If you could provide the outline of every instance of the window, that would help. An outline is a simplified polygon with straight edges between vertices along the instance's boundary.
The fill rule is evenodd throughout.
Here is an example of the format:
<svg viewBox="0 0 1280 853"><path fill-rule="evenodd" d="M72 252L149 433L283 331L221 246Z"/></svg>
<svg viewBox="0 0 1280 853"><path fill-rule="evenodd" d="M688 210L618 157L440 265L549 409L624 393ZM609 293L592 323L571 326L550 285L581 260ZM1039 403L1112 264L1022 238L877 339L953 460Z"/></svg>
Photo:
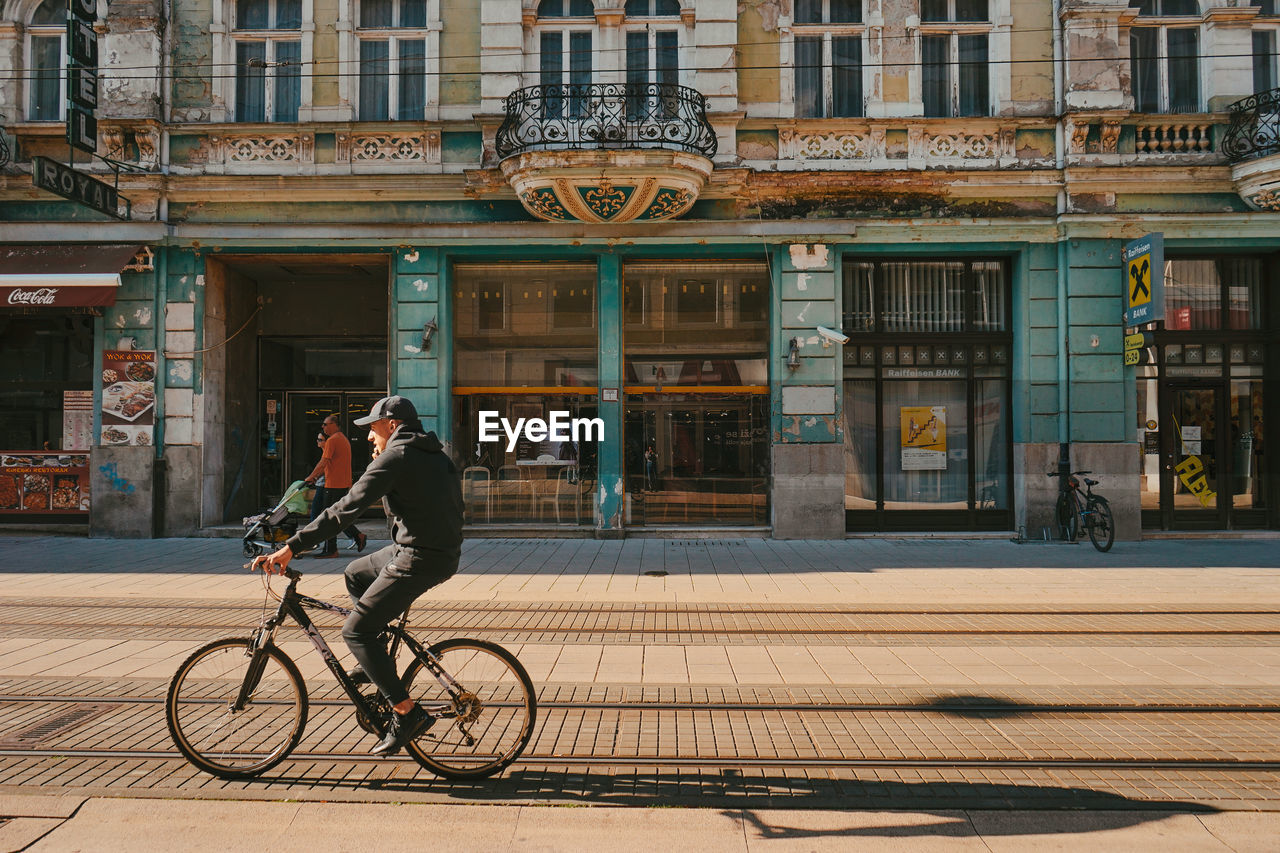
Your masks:
<svg viewBox="0 0 1280 853"><path fill-rule="evenodd" d="M628 88L627 113L630 120L637 120L649 115L668 119L676 114L677 105L672 98L663 98L659 86L675 86L679 84L678 36L677 30L657 30L646 24L641 28L628 28L625 33L626 55L626 80ZM652 89L649 84L656 84Z"/></svg>
<svg viewBox="0 0 1280 853"><path fill-rule="evenodd" d="M538 9L538 44L539 84L545 87L554 87L544 96L544 113L546 118L562 118L567 110L570 118L582 118L586 113L589 105L585 87L592 82L592 29L595 23L593 6L590 0L543 0ZM564 23L543 23L546 18L564 18Z"/></svg>
<svg viewBox="0 0 1280 853"><path fill-rule="evenodd" d="M793 26L794 42L794 93L796 117L851 117L864 115L862 60L862 0L796 0Z"/></svg>
<svg viewBox="0 0 1280 853"><path fill-rule="evenodd" d="M985 116L991 114L989 51L989 12L986 0L921 0L921 23L922 98L925 117Z"/></svg>
<svg viewBox="0 0 1280 853"><path fill-rule="evenodd" d="M1277 33L1280 29L1276 20L1264 22L1252 32L1253 74L1253 92L1258 93L1269 91L1280 85L1280 74L1277 67ZM1275 18L1277 10L1275 0L1260 0L1254 4L1262 6L1259 18Z"/></svg>
<svg viewBox="0 0 1280 853"><path fill-rule="evenodd" d="M1195 0L1136 0L1131 5L1139 8L1139 21L1130 30L1131 71L1135 111L1145 113L1192 113L1200 111L1199 61L1199 15Z"/></svg>
<svg viewBox="0 0 1280 853"><path fill-rule="evenodd" d="M627 17L653 17L676 16L680 14L679 0L627 0L624 11Z"/></svg>
<svg viewBox="0 0 1280 853"><path fill-rule="evenodd" d="M236 77L235 82L235 120L241 122L297 122L301 91L301 0L236 0L234 29Z"/></svg>
<svg viewBox="0 0 1280 853"><path fill-rule="evenodd" d="M423 120L426 100L426 0L365 0L360 4L357 35L360 53L359 119L363 121Z"/></svg>
<svg viewBox="0 0 1280 853"><path fill-rule="evenodd" d="M62 70L65 60L65 38L67 23L67 5L53 0L44 0L31 17L27 30L27 51L30 86L26 118L30 121L58 121L63 119L66 99Z"/></svg>
<svg viewBox="0 0 1280 853"><path fill-rule="evenodd" d="M1210 259L1174 259L1165 261L1164 278L1166 309L1165 329L1170 330L1215 330L1225 328L1236 330L1255 330L1263 328L1264 317L1262 300L1266 281L1266 267L1261 259L1247 257L1241 258L1221 257Z"/></svg>

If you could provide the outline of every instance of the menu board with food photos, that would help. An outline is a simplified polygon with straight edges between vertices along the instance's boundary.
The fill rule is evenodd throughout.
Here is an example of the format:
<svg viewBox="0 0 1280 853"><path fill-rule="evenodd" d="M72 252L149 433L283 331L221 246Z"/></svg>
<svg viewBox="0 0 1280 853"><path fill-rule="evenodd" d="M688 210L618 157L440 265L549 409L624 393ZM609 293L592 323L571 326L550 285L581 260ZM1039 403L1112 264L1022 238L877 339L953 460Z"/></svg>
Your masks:
<svg viewBox="0 0 1280 853"><path fill-rule="evenodd" d="M155 389L156 351L105 351L103 355L100 444L111 446L127 445L146 446L152 444L156 395Z"/></svg>
<svg viewBox="0 0 1280 853"><path fill-rule="evenodd" d="M90 506L89 483L89 457L87 453L11 451L0 451L0 514L11 515L20 513L25 515L87 513Z"/></svg>

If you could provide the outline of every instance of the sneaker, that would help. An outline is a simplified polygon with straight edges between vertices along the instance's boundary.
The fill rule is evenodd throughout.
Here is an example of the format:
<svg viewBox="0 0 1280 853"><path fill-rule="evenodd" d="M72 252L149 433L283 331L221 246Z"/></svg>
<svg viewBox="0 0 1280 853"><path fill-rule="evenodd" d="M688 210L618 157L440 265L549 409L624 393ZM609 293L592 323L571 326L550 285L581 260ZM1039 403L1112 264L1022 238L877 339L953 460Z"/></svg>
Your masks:
<svg viewBox="0 0 1280 853"><path fill-rule="evenodd" d="M428 715L421 707L416 704L407 714L392 713L392 720L382 741L371 750L371 754L381 756L391 756L429 729L436 719Z"/></svg>
<svg viewBox="0 0 1280 853"><path fill-rule="evenodd" d="M371 680L361 666L357 665L350 670L346 674L353 684L358 685L370 684Z"/></svg>

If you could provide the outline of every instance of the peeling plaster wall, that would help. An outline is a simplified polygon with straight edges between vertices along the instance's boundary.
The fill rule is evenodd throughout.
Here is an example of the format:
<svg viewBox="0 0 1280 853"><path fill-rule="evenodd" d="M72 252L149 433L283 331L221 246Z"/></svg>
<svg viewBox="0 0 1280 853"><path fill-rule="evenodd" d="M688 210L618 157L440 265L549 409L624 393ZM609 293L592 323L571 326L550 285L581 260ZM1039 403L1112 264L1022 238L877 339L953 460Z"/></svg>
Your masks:
<svg viewBox="0 0 1280 853"><path fill-rule="evenodd" d="M160 118L160 79L163 21L163 10L159 0L117 0L111 4L110 13L106 20L107 31L99 42L100 62L104 68L100 84L98 116L106 118ZM145 76L147 72L136 69L155 69L153 76ZM112 68L131 69L114 74Z"/></svg>
<svg viewBox="0 0 1280 853"><path fill-rule="evenodd" d="M1068 71L1066 76L1065 97L1067 110L1131 109L1129 50L1128 27L1121 27L1121 19L1128 21L1136 12L1112 3L1105 4L1100 0L1065 0L1063 6L1064 54Z"/></svg>
<svg viewBox="0 0 1280 853"><path fill-rule="evenodd" d="M919 0L868 0L868 19L878 15L882 24L882 37L879 41L883 68L873 71L871 103L867 112L873 116L919 115L923 109L922 102L912 97L913 88L918 91L918 84L913 87L911 78L918 77L917 65L918 59L917 39L912 37L919 20Z"/></svg>
<svg viewBox="0 0 1280 853"><path fill-rule="evenodd" d="M312 90L313 107L337 107L340 102L338 74L343 68L338 64L339 54L339 38L336 28L339 12L337 0L314 0L314 15L315 31L313 43L313 53L316 75L313 79Z"/></svg>
<svg viewBox="0 0 1280 853"><path fill-rule="evenodd" d="M478 107L481 99L480 68L478 57L480 50L480 37L479 20L473 0L441 0L440 11L442 21L440 69L442 73L440 84L440 105L474 105Z"/></svg>
<svg viewBox="0 0 1280 853"><path fill-rule="evenodd" d="M737 61L739 69L738 82L738 99L740 103L774 104L780 100L780 36L777 19L784 9L790 15L790 0L743 0L739 4Z"/></svg>
<svg viewBox="0 0 1280 853"><path fill-rule="evenodd" d="M1010 102L1003 112L1019 115L1045 114L1053 110L1053 14L1052 5L1042 0L1011 0L1013 31L1010 41L1011 62L1010 69L1011 83Z"/></svg>
<svg viewBox="0 0 1280 853"><path fill-rule="evenodd" d="M194 121L208 120L213 103L212 82L207 71L212 60L212 38L209 31L212 20L212 0L173 0L174 27L175 31L173 64L175 71L186 71L175 75L172 85L174 115L181 120ZM197 69L207 69L196 74Z"/></svg>

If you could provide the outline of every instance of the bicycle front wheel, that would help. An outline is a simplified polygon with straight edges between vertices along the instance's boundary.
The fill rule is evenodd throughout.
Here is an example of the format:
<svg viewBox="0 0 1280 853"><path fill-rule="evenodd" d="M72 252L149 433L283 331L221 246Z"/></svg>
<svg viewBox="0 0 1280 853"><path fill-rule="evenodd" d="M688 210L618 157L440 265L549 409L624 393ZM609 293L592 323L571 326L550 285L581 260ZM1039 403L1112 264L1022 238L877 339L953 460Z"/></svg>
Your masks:
<svg viewBox="0 0 1280 853"><path fill-rule="evenodd" d="M1090 499L1088 505L1089 515L1088 532L1090 539L1097 550L1104 553L1110 549L1114 541L1115 532L1113 517L1108 503L1105 498L1095 497Z"/></svg>
<svg viewBox="0 0 1280 853"><path fill-rule="evenodd" d="M249 638L215 640L197 650L183 662L171 681L166 700L166 722L175 745L193 765L215 776L228 779L247 778L261 774L286 758L302 738L308 711L308 701L304 682L294 663L275 646L254 652Z"/></svg>
<svg viewBox="0 0 1280 853"><path fill-rule="evenodd" d="M429 651L440 660L441 668L463 691L455 699L421 660L415 657L402 679L411 697L437 717L433 725L405 748L425 768L445 778L459 780L485 778L499 772L521 756L532 735L536 714L536 700L533 686L525 669L511 653L496 644L470 639L451 639L433 645Z"/></svg>
<svg viewBox="0 0 1280 853"><path fill-rule="evenodd" d="M1076 502L1072 494L1068 492L1061 492L1058 499L1056 510L1056 518L1061 537L1069 542L1075 542L1078 531L1078 516L1076 510Z"/></svg>

